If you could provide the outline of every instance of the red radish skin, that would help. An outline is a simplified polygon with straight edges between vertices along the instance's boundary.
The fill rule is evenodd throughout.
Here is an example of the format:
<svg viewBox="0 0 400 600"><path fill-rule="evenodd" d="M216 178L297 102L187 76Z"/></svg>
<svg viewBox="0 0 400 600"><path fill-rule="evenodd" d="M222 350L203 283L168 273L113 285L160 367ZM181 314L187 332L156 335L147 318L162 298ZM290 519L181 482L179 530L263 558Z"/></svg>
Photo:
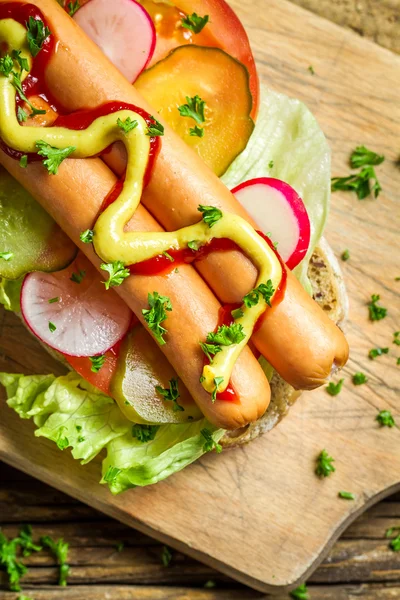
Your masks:
<svg viewBox="0 0 400 600"><path fill-rule="evenodd" d="M264 232L268 234L277 246L277 250L289 269L295 268L306 255L310 242L310 221L303 201L294 189L288 184L278 179L272 178L256 178L245 182L234 188L232 192L249 214Z"/></svg>
<svg viewBox="0 0 400 600"><path fill-rule="evenodd" d="M98 272L84 256L80 255L75 262L66 269L55 273L46 273L34 272L25 277L21 291L21 312L26 323L36 337L49 346L63 354L76 357L101 355L105 353L124 337L130 326L132 314L125 302L112 290L106 290ZM79 275L85 273L80 283L71 280L72 274Z"/></svg>
<svg viewBox="0 0 400 600"><path fill-rule="evenodd" d="M134 0L90 0L75 13L73 18L91 39L100 47L103 52L126 78L133 83L149 63L154 53L156 42L156 31L151 18L143 6Z"/></svg>

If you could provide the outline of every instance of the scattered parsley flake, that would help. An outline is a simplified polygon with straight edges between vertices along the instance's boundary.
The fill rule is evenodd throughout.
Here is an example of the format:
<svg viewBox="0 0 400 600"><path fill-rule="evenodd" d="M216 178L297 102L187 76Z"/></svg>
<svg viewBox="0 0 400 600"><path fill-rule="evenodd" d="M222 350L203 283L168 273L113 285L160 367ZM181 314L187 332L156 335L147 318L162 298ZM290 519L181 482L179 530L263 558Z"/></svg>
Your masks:
<svg viewBox="0 0 400 600"><path fill-rule="evenodd" d="M268 168L271 169L274 167L274 162L275 161L271 160L268 165Z"/></svg>
<svg viewBox="0 0 400 600"><path fill-rule="evenodd" d="M181 116L191 118L199 125L205 122L204 110L206 102L197 95L193 97L186 96L186 100L187 104L184 104L178 107L178 110Z"/></svg>
<svg viewBox="0 0 400 600"><path fill-rule="evenodd" d="M173 412L180 411L184 411L184 407L178 404L178 399L180 396L178 385L178 378L172 378L169 382L169 388L163 388L160 386L156 386L156 391L162 396L165 401L173 401Z"/></svg>
<svg viewBox="0 0 400 600"><path fill-rule="evenodd" d="M221 346L215 344L211 344L200 342L200 346L202 350L207 357L211 364L213 362L213 358L215 354L222 351L222 350Z"/></svg>
<svg viewBox="0 0 400 600"><path fill-rule="evenodd" d="M224 378L222 377L215 377L214 380L215 387L213 392L212 393L212 402L215 402L219 387L224 381Z"/></svg>
<svg viewBox="0 0 400 600"><path fill-rule="evenodd" d="M345 177L335 177L331 179L332 187L331 185L332 192L339 191L354 191L357 195L358 199L362 200L373 194L376 199L382 189L377 177L373 166L366 166L358 173ZM374 184L371 186L371 181Z"/></svg>
<svg viewBox="0 0 400 600"><path fill-rule="evenodd" d="M348 249L346 249L341 255L341 259L344 261L348 261L350 258L350 253Z"/></svg>
<svg viewBox="0 0 400 600"><path fill-rule="evenodd" d="M362 372L358 372L353 375L352 380L354 385L360 385L365 384L368 380L367 376L363 373Z"/></svg>
<svg viewBox="0 0 400 600"><path fill-rule="evenodd" d="M103 366L106 360L106 356L104 355L100 355L96 356L89 357L91 364L91 371L94 373L98 373Z"/></svg>
<svg viewBox="0 0 400 600"><path fill-rule="evenodd" d="M0 252L0 259L2 259L8 262L9 261L13 258L14 254L12 252L8 251L2 251L4 252Z"/></svg>
<svg viewBox="0 0 400 600"><path fill-rule="evenodd" d="M395 331L393 335L393 344L400 346L400 331Z"/></svg>
<svg viewBox="0 0 400 600"><path fill-rule="evenodd" d="M369 317L371 321L375 321L380 320L386 317L387 313L387 309L377 304L380 299L380 295L374 294L371 297L371 301L367 304L369 311Z"/></svg>
<svg viewBox="0 0 400 600"><path fill-rule="evenodd" d="M134 424L132 427L132 437L137 439L142 443L146 443L153 440L160 426L152 425L148 425Z"/></svg>
<svg viewBox="0 0 400 600"><path fill-rule="evenodd" d="M9 54L6 54L4 57L0 58L0 73L5 76L8 77L11 73L14 67L14 63L13 60Z"/></svg>
<svg viewBox="0 0 400 600"><path fill-rule="evenodd" d="M60 298L61 297L55 297L50 299L49 299L48 303L51 304L59 302Z"/></svg>
<svg viewBox="0 0 400 600"><path fill-rule="evenodd" d="M122 552L122 551L124 548L124 544L123 542L119 542L117 543L116 543L115 547L118 553Z"/></svg>
<svg viewBox="0 0 400 600"><path fill-rule="evenodd" d="M126 134L127 134L138 126L138 121L136 120L132 120L131 117L127 117L126 121L122 121L119 117L117 120L117 124L120 129Z"/></svg>
<svg viewBox="0 0 400 600"><path fill-rule="evenodd" d="M235 320L240 318L244 316L244 312L241 307L233 310L232 309L231 314L232 316Z"/></svg>
<svg viewBox="0 0 400 600"><path fill-rule="evenodd" d="M375 348L370 350L368 354L369 358L372 360L384 354L388 354L389 350L389 348L387 347L385 348Z"/></svg>
<svg viewBox="0 0 400 600"><path fill-rule="evenodd" d="M307 587L305 583L304 583L299 586L299 587L292 591L291 591L289 595L295 600L310 600L310 598Z"/></svg>
<svg viewBox="0 0 400 600"><path fill-rule="evenodd" d="M49 327L50 332L54 333L53 332L57 329L55 324L49 321L48 325Z"/></svg>
<svg viewBox="0 0 400 600"><path fill-rule="evenodd" d="M188 248L195 252L197 252L201 246L202 245L200 241L196 240L193 240L188 242Z"/></svg>
<svg viewBox="0 0 400 600"><path fill-rule="evenodd" d="M320 452L317 458L317 464L315 472L318 477L322 478L327 477L336 470L332 463L334 462L334 459L329 455L325 449Z"/></svg>
<svg viewBox="0 0 400 600"><path fill-rule="evenodd" d="M92 243L94 235L94 231L89 229L87 229L80 234L80 239L83 243L87 244Z"/></svg>
<svg viewBox="0 0 400 600"><path fill-rule="evenodd" d="M68 11L68 13L72 18L77 11L78 11L81 6L79 2L79 0L75 0L75 2L69 2L67 5Z"/></svg>
<svg viewBox="0 0 400 600"><path fill-rule="evenodd" d="M360 168L364 166L371 165L377 166L384 162L385 158L383 155L379 155L363 146L358 146L352 153L350 159L350 163L352 168Z"/></svg>
<svg viewBox="0 0 400 600"><path fill-rule="evenodd" d="M175 260L167 251L163 251L165 252L162 252L162 255L166 257L170 262L175 262Z"/></svg>
<svg viewBox="0 0 400 600"><path fill-rule="evenodd" d="M28 118L28 115L25 110L18 106L17 113L17 118L20 123L22 122L26 122Z"/></svg>
<svg viewBox="0 0 400 600"><path fill-rule="evenodd" d="M389 548L396 552L400 551L400 534L393 538L389 544ZM390 538L393 534L395 532L400 530L400 528L398 527L390 527L386 532L386 538Z"/></svg>
<svg viewBox="0 0 400 600"><path fill-rule="evenodd" d="M68 438L62 435L64 430L67 428L65 427L61 427L58 434L58 439L57 437L56 443L58 448L63 451L65 449L70 445L69 442Z"/></svg>
<svg viewBox="0 0 400 600"><path fill-rule="evenodd" d="M203 138L205 133L205 132L204 128L200 127L197 125L196 125L192 128L190 128L190 136L192 137L196 137Z"/></svg>
<svg viewBox="0 0 400 600"><path fill-rule="evenodd" d="M326 390L331 396L335 396L339 394L342 388L344 381L344 379L340 379L337 383L331 382L327 385Z"/></svg>
<svg viewBox="0 0 400 600"><path fill-rule="evenodd" d="M28 571L27 567L18 559L17 554L19 548L21 548L24 557L28 557L34 552L39 552L42 548L38 545L33 543L32 536L32 526L26 525L21 528L18 537L10 540L0 531L0 567L7 572L10 590L15 591L20 591L20 580Z"/></svg>
<svg viewBox="0 0 400 600"><path fill-rule="evenodd" d="M153 137L162 136L164 135L164 126L153 116L149 117L155 122L151 123L148 127L148 131L146 135Z"/></svg>
<svg viewBox="0 0 400 600"><path fill-rule="evenodd" d="M50 174L55 175L58 173L58 169L63 161L71 155L77 148L73 146L71 146L61 149L56 148L51 146L47 143L42 140L38 140L36 143L36 147L38 148L38 154L43 157L45 157L43 164L47 169Z"/></svg>
<svg viewBox="0 0 400 600"><path fill-rule="evenodd" d="M149 293L148 296L149 309L142 309L142 313L147 324L160 345L164 345L166 343L163 336L168 331L160 324L167 319L166 311L172 311L172 305L169 298L158 294L158 292L153 292L153 294Z"/></svg>
<svg viewBox="0 0 400 600"><path fill-rule="evenodd" d="M208 580L204 585L204 588L207 589L211 589L216 587L216 582L212 580Z"/></svg>
<svg viewBox="0 0 400 600"><path fill-rule="evenodd" d="M209 15L205 15L203 18L194 12L190 15L188 15L182 19L181 26L192 31L196 34L200 33L209 21Z"/></svg>
<svg viewBox="0 0 400 600"><path fill-rule="evenodd" d="M390 411L386 410L381 410L376 417L376 421L383 427L385 426L391 428L395 427L396 425L394 418Z"/></svg>
<svg viewBox="0 0 400 600"><path fill-rule="evenodd" d="M86 274L86 271L84 270L79 270L79 273L73 272L70 278L71 281L75 283L80 284L84 278Z"/></svg>
<svg viewBox="0 0 400 600"><path fill-rule="evenodd" d="M42 48L45 41L51 34L50 30L46 27L44 25L43 21L39 19L35 19L30 16L28 22L26 23L27 31L27 38L28 44L32 57L36 57Z"/></svg>
<svg viewBox="0 0 400 600"><path fill-rule="evenodd" d="M340 491L338 494L339 497L343 499L350 500L355 500L355 496L353 493L344 491Z"/></svg>
<svg viewBox="0 0 400 600"><path fill-rule="evenodd" d="M115 261L111 263L104 263L100 265L101 269L109 273L109 278L107 281L103 282L107 291L112 287L120 286L126 278L130 276L130 272L128 268L125 268L124 264L120 261Z"/></svg>
<svg viewBox="0 0 400 600"><path fill-rule="evenodd" d="M210 206L198 205L198 211L202 213L204 222L208 224L211 229L223 216L222 211L216 207Z"/></svg>
<svg viewBox="0 0 400 600"><path fill-rule="evenodd" d="M217 332L212 332L208 334L206 339L207 343L211 344L215 344L225 346L229 346L233 344L237 344L241 342L245 339L246 335L241 324L235 322L228 326L224 324L218 327Z"/></svg>
<svg viewBox="0 0 400 600"><path fill-rule="evenodd" d="M267 305L271 307L271 299L275 291L270 278L266 284L262 283L256 288L252 290L245 296L244 295L243 301L246 307L249 308L258 304L261 295L267 304Z"/></svg>
<svg viewBox="0 0 400 600"><path fill-rule="evenodd" d="M51 551L57 560L60 567L59 580L59 586L67 587L67 579L69 572L70 568L67 562L68 556L69 544L65 542L62 537L56 541L49 536L43 536L41 539L41 543Z"/></svg>
<svg viewBox="0 0 400 600"><path fill-rule="evenodd" d="M172 553L170 548L166 546L163 546L161 554L161 560L164 567L168 567L170 565L172 558Z"/></svg>
<svg viewBox="0 0 400 600"><path fill-rule="evenodd" d="M21 56L22 52L21 50L16 50L14 49L11 54L12 59L17 62L20 68L21 73L24 71L29 72L29 64L27 59Z"/></svg>
<svg viewBox="0 0 400 600"><path fill-rule="evenodd" d="M396 364L399 365L400 365L400 356L398 359L397 357L397 361Z"/></svg>
<svg viewBox="0 0 400 600"><path fill-rule="evenodd" d="M313 76L315 73L314 69L312 65L311 64L308 68L308 70Z"/></svg>
<svg viewBox="0 0 400 600"><path fill-rule="evenodd" d="M28 156L26 155L22 155L20 159L19 164L21 168L26 168L28 164Z"/></svg>
<svg viewBox="0 0 400 600"><path fill-rule="evenodd" d="M203 446L203 451L206 452L211 452L214 448L218 454L222 451L222 447L219 443L215 442L213 438L212 433L209 429L205 428L200 431L200 432L202 436L205 440L205 442Z"/></svg>

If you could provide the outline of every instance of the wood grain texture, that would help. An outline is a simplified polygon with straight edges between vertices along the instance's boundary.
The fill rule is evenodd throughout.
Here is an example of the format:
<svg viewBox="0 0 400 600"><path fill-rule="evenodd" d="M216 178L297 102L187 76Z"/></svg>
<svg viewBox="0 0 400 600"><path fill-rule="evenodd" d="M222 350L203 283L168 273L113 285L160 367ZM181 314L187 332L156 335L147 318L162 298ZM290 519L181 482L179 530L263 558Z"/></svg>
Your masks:
<svg viewBox="0 0 400 600"><path fill-rule="evenodd" d="M351 304L348 334L352 351L343 392L333 399L323 390L304 395L278 429L247 446L220 456L209 456L157 486L134 490L114 499L98 482L99 462L82 468L66 453L61 454L52 443L33 439L31 423L22 422L4 408L0 425L0 458L120 520L261 591L278 591L307 578L344 528L369 505L400 487L400 450L398 429L380 429L375 421L377 411L387 407L400 419L398 407L400 380L392 334L399 326L398 248L399 213L398 202L399 171L396 166L400 129L399 84L400 58L283 0L234 0L232 4L247 26L263 80L272 88L304 100L317 117L332 145L334 175L348 174L348 153L361 142L386 155L387 160L378 170L384 191L378 200L358 201L352 194L334 195L327 236L337 253L349 247L352 259L344 266ZM55 366L11 315L2 316L1 346L4 354L0 368L28 372L52 372ZM337 472L329 480L319 481L314 474L315 457L325 447L336 459ZM372 293L380 293L389 317L378 323L369 323L366 304ZM392 347L389 355L373 362L368 359L368 350L376 345ZM349 376L360 369L370 377L367 385L354 387ZM358 496L353 504L336 498L340 489L350 490ZM316 75L312 76L307 69L312 63Z"/></svg>

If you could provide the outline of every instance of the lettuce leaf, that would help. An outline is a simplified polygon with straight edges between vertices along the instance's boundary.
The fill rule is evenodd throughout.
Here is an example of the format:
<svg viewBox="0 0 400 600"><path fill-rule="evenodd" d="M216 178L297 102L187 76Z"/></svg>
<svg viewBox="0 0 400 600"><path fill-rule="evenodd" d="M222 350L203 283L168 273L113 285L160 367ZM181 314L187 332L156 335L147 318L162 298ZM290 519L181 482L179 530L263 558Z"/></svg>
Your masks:
<svg viewBox="0 0 400 600"><path fill-rule="evenodd" d="M0 277L0 302L5 308L7 310L15 312L20 312L20 294L23 278L15 280L8 280Z"/></svg>
<svg viewBox="0 0 400 600"><path fill-rule="evenodd" d="M116 494L133 487L153 484L184 468L205 453L205 439L201 433L201 429L208 428L216 444L223 435L225 430L215 428L204 419L190 424L160 426L153 440L143 443L132 435L133 423L125 417L114 400L103 394L72 371L66 376L43 375L27 376L19 374L0 373L0 382L6 389L8 406L13 409L24 419L32 418L37 428L34 435L54 441L61 450L70 448L74 458L86 464L105 449L108 454L103 462L103 477L100 483L107 483L112 493Z"/></svg>
<svg viewBox="0 0 400 600"><path fill-rule="evenodd" d="M255 128L246 148L235 160L223 176L222 181L231 189L244 181L258 177L274 177L283 180L291 185L303 199L308 212L311 224L311 234L310 247L306 256L294 271L305 288L311 293L311 286L307 276L307 270L310 258L323 232L329 211L330 195L330 151L327 141L316 120L306 106L300 101L268 89L262 86L260 109ZM272 160L274 166L269 166Z"/></svg>

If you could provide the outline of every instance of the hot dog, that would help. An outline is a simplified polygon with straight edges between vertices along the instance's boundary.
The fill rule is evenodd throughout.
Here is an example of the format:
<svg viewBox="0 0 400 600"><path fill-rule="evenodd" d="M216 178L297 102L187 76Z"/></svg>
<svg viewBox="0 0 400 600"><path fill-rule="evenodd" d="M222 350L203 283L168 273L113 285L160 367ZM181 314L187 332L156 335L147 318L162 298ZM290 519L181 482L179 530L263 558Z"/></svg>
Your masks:
<svg viewBox="0 0 400 600"><path fill-rule="evenodd" d="M265 412L269 402L270 394L268 383L261 368L249 349L245 348L235 366L231 381L239 399L240 403L220 401L211 402L210 395L204 390L199 381L204 358L198 342L217 327L218 321L219 304L207 286L191 267L182 265L178 272L166 277L153 277L133 275L121 287L115 288L146 327L141 310L148 304L147 295L150 288L170 298L173 308L167 319L168 341L161 348L171 363L205 416L218 426L233 430L257 419ZM116 182L116 178L105 164L99 159L73 160L66 162L56 177L50 177L39 163L29 165L26 169L21 169L16 161L0 151L0 162L42 205L97 267L100 263L90 246L80 243L79 233L90 227L103 201ZM161 231L160 227L141 206L137 211L130 225L141 231Z"/></svg>
<svg viewBox="0 0 400 600"><path fill-rule="evenodd" d="M342 366L348 358L348 345L342 333L298 284L292 274L288 272L287 291L283 301L269 312L253 339L258 349L284 378L296 388L311 389L324 383L333 368ZM152 112L140 95L112 66L98 48L93 45L58 6L50 0L36 0L35 4L43 10L60 40L57 50L46 71L46 81L53 94L69 110L93 107L115 98L135 104ZM173 132L166 128L163 144L149 184L141 201L168 231L193 223L198 220L197 204L211 204L250 220L247 214L233 196L202 162ZM222 302L239 302L254 285L256 278L256 269L242 253L231 251L208 256L197 268ZM125 154L123 149L116 147L104 159L119 175L125 170ZM79 46L79 77L76 76L77 66L75 50Z"/></svg>

